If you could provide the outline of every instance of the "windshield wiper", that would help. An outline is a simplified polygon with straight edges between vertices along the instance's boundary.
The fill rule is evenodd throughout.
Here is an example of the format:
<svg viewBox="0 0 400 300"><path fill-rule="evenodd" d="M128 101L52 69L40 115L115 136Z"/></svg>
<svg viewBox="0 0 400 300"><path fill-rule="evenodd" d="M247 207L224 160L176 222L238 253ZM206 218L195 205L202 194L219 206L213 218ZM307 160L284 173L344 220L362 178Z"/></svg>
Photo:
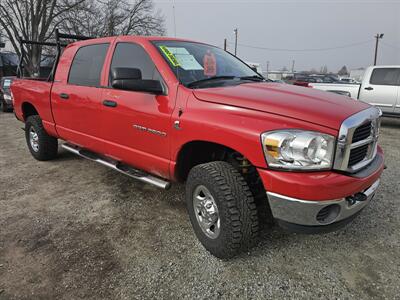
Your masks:
<svg viewBox="0 0 400 300"><path fill-rule="evenodd" d="M203 83L219 80L230 80L238 78L239 77L233 76L215 76L213 77L207 78L191 82L188 85L187 83L187 87L191 88Z"/></svg>
<svg viewBox="0 0 400 300"><path fill-rule="evenodd" d="M208 82L220 80L235 80L233 79L240 80L247 80L259 82L265 81L265 77L264 79L263 77L256 75L252 76L244 76L240 77L234 76L216 76L199 80L195 81L192 82L187 85L187 87L191 88Z"/></svg>
<svg viewBox="0 0 400 300"><path fill-rule="evenodd" d="M247 80L256 81L258 82L265 81L265 77L264 79L263 77L256 75L252 76L244 76L239 78L242 80Z"/></svg>

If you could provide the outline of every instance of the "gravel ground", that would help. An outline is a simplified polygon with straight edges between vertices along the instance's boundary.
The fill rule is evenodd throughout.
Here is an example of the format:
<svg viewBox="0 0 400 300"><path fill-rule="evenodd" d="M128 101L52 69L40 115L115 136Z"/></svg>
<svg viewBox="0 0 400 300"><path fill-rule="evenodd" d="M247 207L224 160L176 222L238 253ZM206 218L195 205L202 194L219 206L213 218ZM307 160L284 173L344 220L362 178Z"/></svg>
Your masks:
<svg viewBox="0 0 400 300"><path fill-rule="evenodd" d="M0 299L173 299L245 298L252 299L283 298L358 299L400 299L400 209L398 204L400 193L399 184L400 162L400 120L384 119L381 142L385 151L388 168L384 173L381 187L375 199L351 225L338 232L322 235L299 235L286 233L277 228L265 230L257 247L248 253L229 261L218 260L205 251L194 236L185 209L183 186L177 185L167 192L143 184L89 161L78 158L61 150L59 159L51 162L38 162L31 157L25 144L22 126L11 114L0 114Z"/></svg>

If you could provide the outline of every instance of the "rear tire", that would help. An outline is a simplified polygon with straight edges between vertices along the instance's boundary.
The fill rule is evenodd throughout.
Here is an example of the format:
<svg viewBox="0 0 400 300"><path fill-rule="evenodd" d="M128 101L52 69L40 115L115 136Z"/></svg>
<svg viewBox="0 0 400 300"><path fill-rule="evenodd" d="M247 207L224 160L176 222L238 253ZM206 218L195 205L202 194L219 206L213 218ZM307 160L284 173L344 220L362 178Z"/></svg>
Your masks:
<svg viewBox="0 0 400 300"><path fill-rule="evenodd" d="M217 161L196 166L190 171L186 185L186 197L188 213L195 233L197 237L202 244L210 253L219 258L224 259L230 258L248 249L257 241L259 226L257 210L252 194L242 175L231 164L221 161Z"/></svg>
<svg viewBox="0 0 400 300"><path fill-rule="evenodd" d="M0 100L0 110L3 112L8 112L7 106L5 102L3 101L5 100Z"/></svg>
<svg viewBox="0 0 400 300"><path fill-rule="evenodd" d="M57 139L47 134L43 126L41 118L37 115L33 115L28 117L25 124L25 134L28 147L31 153L34 158L40 161L44 161L51 160L57 157L58 151L58 143Z"/></svg>

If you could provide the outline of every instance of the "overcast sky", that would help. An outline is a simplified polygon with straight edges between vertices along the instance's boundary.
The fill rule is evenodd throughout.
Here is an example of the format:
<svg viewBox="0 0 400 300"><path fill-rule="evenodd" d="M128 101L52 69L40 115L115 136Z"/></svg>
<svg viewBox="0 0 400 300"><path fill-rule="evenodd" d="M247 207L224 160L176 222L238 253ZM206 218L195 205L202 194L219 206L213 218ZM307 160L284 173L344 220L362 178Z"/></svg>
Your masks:
<svg viewBox="0 0 400 300"><path fill-rule="evenodd" d="M270 61L270 70L279 69L284 66L291 68L292 60L295 60L295 70L308 70L312 68L319 70L321 66L326 65L330 71L336 71L345 64L349 69L372 65L375 45L374 35L379 32L385 34L380 46L378 64L400 64L400 0L393 1L349 0L297 0L274 0L216 0L212 1L188 0L175 0L176 36L205 42L222 47L224 38L228 39L230 49L233 53L234 34L233 29L237 27L239 31L239 40L238 55L244 60L261 63L265 70L267 60ZM168 36L174 36L173 5L173 0L154 0L156 8L165 16ZM244 45L253 47L294 50L294 51L255 49ZM307 51L308 50L335 48L350 45L354 46L329 50Z"/></svg>

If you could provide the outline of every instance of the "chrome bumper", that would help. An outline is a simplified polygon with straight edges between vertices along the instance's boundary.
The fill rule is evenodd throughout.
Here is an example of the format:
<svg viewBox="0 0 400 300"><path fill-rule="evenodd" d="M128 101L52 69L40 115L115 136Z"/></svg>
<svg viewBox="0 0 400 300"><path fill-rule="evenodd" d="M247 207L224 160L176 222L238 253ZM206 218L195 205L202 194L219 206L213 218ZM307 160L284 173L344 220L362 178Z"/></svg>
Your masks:
<svg viewBox="0 0 400 300"><path fill-rule="evenodd" d="M267 193L271 210L274 218L286 222L306 226L322 226L332 224L351 217L367 206L374 196L380 182L379 179L367 189L357 194L363 201L357 201L357 197L352 196L335 200L323 201L310 201L297 199L274 193L268 192ZM322 220L321 216L326 218Z"/></svg>
<svg viewBox="0 0 400 300"><path fill-rule="evenodd" d="M4 102L9 106L12 106L13 102L12 98L10 97L8 97L4 95L3 98Z"/></svg>

